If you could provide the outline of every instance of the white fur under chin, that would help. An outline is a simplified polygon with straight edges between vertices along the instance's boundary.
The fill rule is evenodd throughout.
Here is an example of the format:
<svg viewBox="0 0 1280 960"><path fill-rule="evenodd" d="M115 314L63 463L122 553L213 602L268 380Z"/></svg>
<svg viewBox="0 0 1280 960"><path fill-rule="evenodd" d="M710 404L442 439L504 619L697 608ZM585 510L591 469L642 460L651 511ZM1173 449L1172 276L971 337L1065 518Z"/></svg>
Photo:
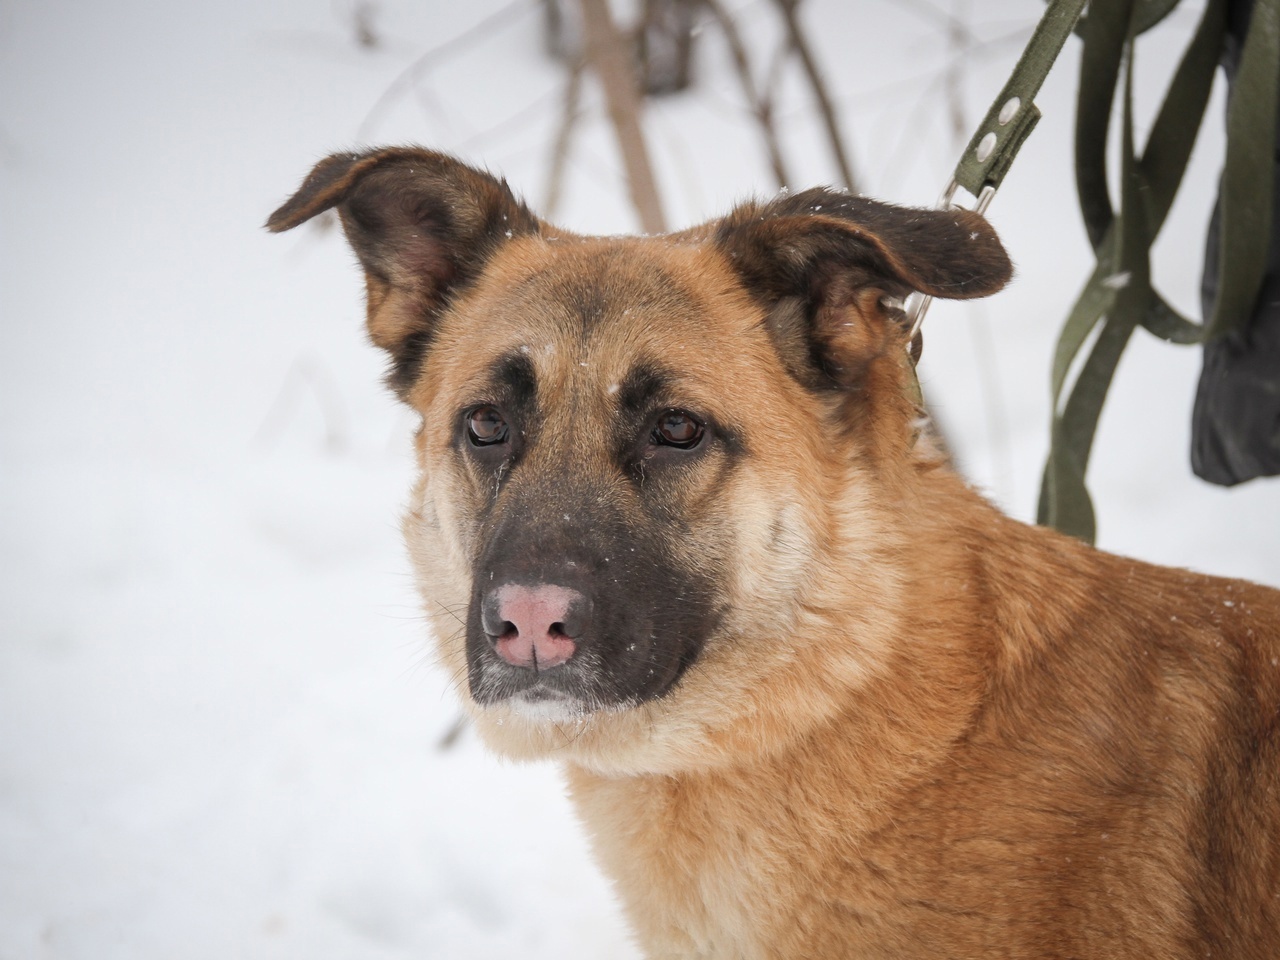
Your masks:
<svg viewBox="0 0 1280 960"><path fill-rule="evenodd" d="M522 693L510 698L503 706L522 718L537 722L557 723L586 721L594 711L589 705L580 699L569 697L562 698L530 697Z"/></svg>
<svg viewBox="0 0 1280 960"><path fill-rule="evenodd" d="M628 709L632 704L628 703L604 706L567 695L550 697L519 693L501 704L502 708L523 719L536 722L554 724L572 723L581 724L602 713L615 713Z"/></svg>

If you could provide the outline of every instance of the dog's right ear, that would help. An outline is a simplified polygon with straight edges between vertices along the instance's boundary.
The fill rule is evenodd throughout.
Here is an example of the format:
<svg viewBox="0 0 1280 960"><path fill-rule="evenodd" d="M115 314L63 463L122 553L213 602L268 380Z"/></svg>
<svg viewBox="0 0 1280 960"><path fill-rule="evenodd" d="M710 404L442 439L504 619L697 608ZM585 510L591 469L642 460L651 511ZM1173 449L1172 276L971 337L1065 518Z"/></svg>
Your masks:
<svg viewBox="0 0 1280 960"><path fill-rule="evenodd" d="M443 154L419 148L404 147L332 155L317 164L295 194L268 218L266 225L273 233L288 230L336 206L345 232L366 273L369 333L374 343L388 351L393 361L388 382L403 399L415 380L438 317L454 294L476 279L496 249L510 237L539 232L539 220L511 192L506 183Z"/></svg>

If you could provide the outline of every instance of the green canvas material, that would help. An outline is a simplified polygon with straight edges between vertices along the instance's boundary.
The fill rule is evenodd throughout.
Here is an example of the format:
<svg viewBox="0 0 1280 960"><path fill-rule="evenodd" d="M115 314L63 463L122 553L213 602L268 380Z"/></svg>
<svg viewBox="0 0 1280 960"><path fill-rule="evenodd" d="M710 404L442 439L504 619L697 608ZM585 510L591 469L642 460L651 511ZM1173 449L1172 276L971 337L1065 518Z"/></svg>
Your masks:
<svg viewBox="0 0 1280 960"><path fill-rule="evenodd" d="M1225 0L1211 0L1174 76L1141 154L1135 149L1131 103L1135 38L1170 12L1177 0L1113 0L1095 5L1076 30L1084 41L1076 127L1076 174L1082 214L1098 263L1069 315L1055 350L1051 379L1053 406L1051 448L1041 488L1037 520L1092 543L1097 523L1084 479L1098 419L1123 348L1137 326L1174 343L1195 344L1234 329L1250 315L1264 276L1270 231L1273 150L1277 97L1280 86L1280 0L1256 0L1237 83L1228 112L1228 145L1223 177L1220 295L1213 316L1203 325L1179 316L1151 285L1150 250L1171 207L1200 128L1217 67L1225 26ZM1106 176L1107 135L1122 70L1120 205L1114 208ZM1094 343L1070 386L1068 375L1091 335Z"/></svg>

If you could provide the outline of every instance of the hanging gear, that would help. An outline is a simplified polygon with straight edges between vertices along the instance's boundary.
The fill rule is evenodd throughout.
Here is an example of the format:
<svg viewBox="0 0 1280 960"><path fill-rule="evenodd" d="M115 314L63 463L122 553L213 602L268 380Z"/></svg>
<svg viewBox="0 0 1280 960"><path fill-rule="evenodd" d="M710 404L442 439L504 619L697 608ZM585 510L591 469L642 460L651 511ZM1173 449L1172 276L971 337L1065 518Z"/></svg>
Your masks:
<svg viewBox="0 0 1280 960"><path fill-rule="evenodd" d="M1099 414L1120 355L1137 326L1175 343L1214 343L1228 336L1241 336L1261 290L1270 246L1277 97L1280 86L1280 0L1257 0L1241 56L1236 90L1228 109L1226 158L1223 175L1221 225L1217 241L1216 295L1204 325L1180 317L1151 285L1149 253L1173 201L1202 120L1226 34L1227 0L1210 0L1175 75L1140 156L1135 150L1132 111L1133 55L1135 39L1169 13L1178 0L1113 0L1094 4L1078 29L1084 42L1076 130L1076 172L1081 211L1099 263L1068 318L1055 352L1052 379L1054 411L1050 453L1041 490L1038 520L1092 543L1096 522L1084 479ZM1106 178L1107 133L1118 79L1123 67L1120 209L1113 209ZM1097 338L1069 392L1064 392L1072 362L1094 330Z"/></svg>
<svg viewBox="0 0 1280 960"><path fill-rule="evenodd" d="M1272 156L1271 234L1262 289L1247 320L1239 327L1205 343L1203 364L1192 417L1192 466L1196 475L1209 482L1229 486L1259 477L1280 475L1280 233L1274 226L1280 223L1280 139ZM1253 0L1230 0L1228 8L1222 63L1229 84L1229 103L1239 96L1250 96L1248 89L1238 86L1241 57L1250 25ZM1207 240L1201 297L1204 316L1212 316L1218 300L1223 197L1219 194Z"/></svg>
<svg viewBox="0 0 1280 960"><path fill-rule="evenodd" d="M1226 485L1280 470L1280 246L1271 227L1280 224L1277 135L1280 100L1280 0L1209 0L1139 155L1136 149L1132 113L1134 41L1172 12L1179 0L1111 0L1093 3L1082 17L1085 0L1052 0L1014 71L967 147L939 204L951 208L958 186L972 193L979 213L986 209L1021 145L1041 116L1032 101L1072 28L1083 40L1075 142L1077 187L1082 215L1098 263L1067 319L1056 346L1051 375L1053 412L1049 453L1040 493L1037 520L1092 543L1097 523L1084 479L1101 409L1122 352L1137 326L1168 342L1205 345L1205 362L1193 422L1193 465L1199 476ZM1231 93L1227 116L1227 151L1218 208L1210 228L1201 324L1180 316L1151 285L1150 250L1170 210L1200 128L1224 45ZM1122 72L1119 208L1113 206L1107 175L1107 147L1117 89ZM916 294L909 312L912 350L930 299ZM1068 389L1068 378L1078 355L1092 336L1093 345Z"/></svg>

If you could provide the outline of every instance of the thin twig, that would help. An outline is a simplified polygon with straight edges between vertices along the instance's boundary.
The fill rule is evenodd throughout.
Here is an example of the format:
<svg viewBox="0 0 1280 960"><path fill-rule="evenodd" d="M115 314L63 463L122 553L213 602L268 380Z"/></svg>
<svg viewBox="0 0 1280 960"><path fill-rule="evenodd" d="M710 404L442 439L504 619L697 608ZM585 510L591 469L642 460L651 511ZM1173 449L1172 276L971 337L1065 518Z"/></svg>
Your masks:
<svg viewBox="0 0 1280 960"><path fill-rule="evenodd" d="M769 68L766 74L767 78L762 89L762 95L772 103L775 92L781 90L784 74L791 51L790 39L783 39L776 47L770 60Z"/></svg>
<svg viewBox="0 0 1280 960"><path fill-rule="evenodd" d="M716 20L726 41L747 102L759 126L773 172L779 188L787 186L790 182L773 118L773 98L762 95L754 80L746 47L733 19L718 0L703 0L704 5Z"/></svg>
<svg viewBox="0 0 1280 960"><path fill-rule="evenodd" d="M370 0L357 0L352 10L352 23L355 30L356 40L359 45L367 49L375 49L381 46L381 39L374 26L374 21L378 13L376 5Z"/></svg>
<svg viewBox="0 0 1280 960"><path fill-rule="evenodd" d="M542 94L522 107L514 113L471 135L456 144L454 148L461 153L480 149L484 145L501 139L535 120L550 108L556 99L556 91L552 89Z"/></svg>
<svg viewBox="0 0 1280 960"><path fill-rule="evenodd" d="M689 87L692 77L692 61L696 19L701 0L644 0L642 18L636 32L639 48L643 90L646 96L663 96L683 91Z"/></svg>
<svg viewBox="0 0 1280 960"><path fill-rule="evenodd" d="M952 55L945 86L948 115L951 123L954 150L958 153L968 141L968 121L963 98L964 76L969 59L968 54L975 41L973 36L959 15L947 15L944 20L947 26L948 45Z"/></svg>
<svg viewBox="0 0 1280 960"><path fill-rule="evenodd" d="M316 359L304 356L296 359L285 376L278 393L262 420L251 441L253 445L269 446L273 444L296 412L301 394L308 388L316 400L324 427L325 439L324 448L331 453L341 453L346 449L348 436L347 419L340 389L327 367Z"/></svg>
<svg viewBox="0 0 1280 960"><path fill-rule="evenodd" d="M896 106L910 101L916 109L923 109L932 104L952 65L950 57L945 63L906 77L849 94L841 99L846 110L871 106ZM1033 30L1031 26L1020 26L1014 30L993 38L976 42L970 50L968 56L990 55L1009 47L1024 47ZM800 116L807 114L807 110L793 108L776 115L776 119L785 125ZM905 139L918 134L916 122L894 123L894 130L901 130Z"/></svg>
<svg viewBox="0 0 1280 960"><path fill-rule="evenodd" d="M514 14L521 12L521 8L532 11L536 5L530 0L512 0L512 1L464 31L423 53L403 70L382 93L366 115L357 130L357 139L364 139L387 106L396 98L402 95L405 89L413 86L426 71L478 44L491 35L515 21Z"/></svg>
<svg viewBox="0 0 1280 960"><path fill-rule="evenodd" d="M641 100L637 90L635 65L627 47L612 20L606 0L579 0L583 17L586 59L600 80L623 160L630 194L644 232L654 234L666 232L658 191L640 121Z"/></svg>
<svg viewBox="0 0 1280 960"><path fill-rule="evenodd" d="M775 0L785 20L790 44L800 61L818 103L834 158L845 187L852 193L861 192L850 160L846 152L836 113L815 58L800 26L797 11L800 0Z"/></svg>
<svg viewBox="0 0 1280 960"><path fill-rule="evenodd" d="M977 42L964 17L942 9L930 0L895 0L896 5L908 8L927 19L946 28L949 35L960 36L963 47L970 47Z"/></svg>
<svg viewBox="0 0 1280 960"><path fill-rule="evenodd" d="M969 305L969 331L974 351L990 449L990 466L997 497L1005 503L1016 503L1015 476L1009 422L1004 401L998 349L987 310L979 303ZM980 44L967 24L971 8L970 0L953 0L951 13L947 15L949 48L953 66L946 84L953 139L952 150L958 156L971 135L970 121L964 108L962 94L964 70L973 61L973 50Z"/></svg>
<svg viewBox="0 0 1280 960"><path fill-rule="evenodd" d="M554 139L545 192L545 198L542 208L548 218L553 220L559 207L573 132L581 113L581 93L584 64L579 58L571 64L564 92L562 115Z"/></svg>
<svg viewBox="0 0 1280 960"><path fill-rule="evenodd" d="M462 735L467 729L469 725L469 720L466 714L460 712L455 719L438 740L436 745L438 752L447 752L453 749L458 743Z"/></svg>

